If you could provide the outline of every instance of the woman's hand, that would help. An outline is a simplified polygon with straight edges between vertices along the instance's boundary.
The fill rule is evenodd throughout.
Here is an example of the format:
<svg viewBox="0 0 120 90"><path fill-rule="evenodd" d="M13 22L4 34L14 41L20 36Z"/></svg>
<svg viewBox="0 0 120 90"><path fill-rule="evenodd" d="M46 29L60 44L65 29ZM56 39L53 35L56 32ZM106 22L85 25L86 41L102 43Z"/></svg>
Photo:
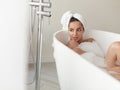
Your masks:
<svg viewBox="0 0 120 90"><path fill-rule="evenodd" d="M85 51L84 51L79 48L76 47L80 44L79 43L73 40L70 40L67 45L67 46L76 52L76 53L81 54L85 53Z"/></svg>
<svg viewBox="0 0 120 90"><path fill-rule="evenodd" d="M91 42L96 41L92 38L88 38L88 39L83 40L83 42Z"/></svg>
<svg viewBox="0 0 120 90"><path fill-rule="evenodd" d="M69 48L73 49L79 45L79 43L74 40L70 40L67 45Z"/></svg>

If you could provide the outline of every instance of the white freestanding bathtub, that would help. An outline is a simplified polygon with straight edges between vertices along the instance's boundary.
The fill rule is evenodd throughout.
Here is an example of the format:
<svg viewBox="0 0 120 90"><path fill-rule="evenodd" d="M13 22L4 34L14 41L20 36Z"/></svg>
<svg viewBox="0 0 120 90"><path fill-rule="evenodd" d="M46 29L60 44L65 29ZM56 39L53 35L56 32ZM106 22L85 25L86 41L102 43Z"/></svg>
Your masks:
<svg viewBox="0 0 120 90"><path fill-rule="evenodd" d="M58 76L59 81L61 90L120 90L120 82L116 79L114 78L106 72L101 69L92 63L87 60L83 58L72 50L68 48L65 44L67 43L68 37L68 32L66 31L62 31L62 30L55 33L53 38L54 56L55 59ZM113 42L116 41L120 41L120 34L113 33L97 30L90 30L86 33L85 37L93 37L98 43L102 48L105 54L107 50L109 45Z"/></svg>

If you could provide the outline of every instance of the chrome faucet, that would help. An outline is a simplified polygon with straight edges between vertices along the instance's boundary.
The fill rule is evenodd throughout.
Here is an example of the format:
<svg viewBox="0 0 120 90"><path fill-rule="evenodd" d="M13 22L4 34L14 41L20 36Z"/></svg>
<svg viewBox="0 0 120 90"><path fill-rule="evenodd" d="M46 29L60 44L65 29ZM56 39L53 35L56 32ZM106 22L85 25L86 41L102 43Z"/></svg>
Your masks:
<svg viewBox="0 0 120 90"><path fill-rule="evenodd" d="M29 5L39 7L41 7L41 9L36 13L44 16L46 16L50 17L51 16L51 12L49 11L43 11L42 7L43 8L46 7L47 8L51 8L51 3L49 2L44 2L44 4L41 0L41 2L30 2Z"/></svg>
<svg viewBox="0 0 120 90"><path fill-rule="evenodd" d="M35 84L35 90L40 90L40 77L41 63L42 49L42 30L43 16L51 17L49 16L51 16L51 12L49 11L44 11L44 8L50 8L51 7L51 3L49 2L43 2L43 0L38 1L40 2L35 2L33 1L29 2L29 5L32 7L37 7L40 9L35 13L40 16L38 16L39 18L39 24L37 32L37 46L36 61L36 76L35 81L36 79ZM32 21L31 19L30 21Z"/></svg>

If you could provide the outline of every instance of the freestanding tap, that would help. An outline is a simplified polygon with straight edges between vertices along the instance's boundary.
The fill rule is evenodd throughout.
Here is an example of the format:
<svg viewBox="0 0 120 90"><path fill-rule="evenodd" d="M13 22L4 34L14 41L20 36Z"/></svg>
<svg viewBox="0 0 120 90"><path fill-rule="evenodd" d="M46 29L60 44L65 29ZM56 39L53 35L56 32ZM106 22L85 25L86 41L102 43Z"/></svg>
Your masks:
<svg viewBox="0 0 120 90"><path fill-rule="evenodd" d="M39 16L39 24L37 34L37 46L36 61L36 79L35 86L35 90L40 90L40 77L41 63L42 49L42 30L43 16L51 17L49 16L51 16L51 12L50 11L46 11L42 10L46 7L49 8L51 7L51 3L49 2L43 2L43 0L38 1L40 2L32 2L34 1L29 2L29 3L31 7L38 7L39 9L37 12L37 13Z"/></svg>

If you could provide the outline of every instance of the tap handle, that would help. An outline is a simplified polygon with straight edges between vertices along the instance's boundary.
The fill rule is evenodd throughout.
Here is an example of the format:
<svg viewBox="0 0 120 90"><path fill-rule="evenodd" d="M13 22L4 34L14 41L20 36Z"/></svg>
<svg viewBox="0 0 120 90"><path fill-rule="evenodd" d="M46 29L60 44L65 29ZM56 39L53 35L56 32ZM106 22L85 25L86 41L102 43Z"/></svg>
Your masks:
<svg viewBox="0 0 120 90"><path fill-rule="evenodd" d="M51 17L51 12L49 11L41 11L36 13L39 15L40 14L44 16Z"/></svg>

